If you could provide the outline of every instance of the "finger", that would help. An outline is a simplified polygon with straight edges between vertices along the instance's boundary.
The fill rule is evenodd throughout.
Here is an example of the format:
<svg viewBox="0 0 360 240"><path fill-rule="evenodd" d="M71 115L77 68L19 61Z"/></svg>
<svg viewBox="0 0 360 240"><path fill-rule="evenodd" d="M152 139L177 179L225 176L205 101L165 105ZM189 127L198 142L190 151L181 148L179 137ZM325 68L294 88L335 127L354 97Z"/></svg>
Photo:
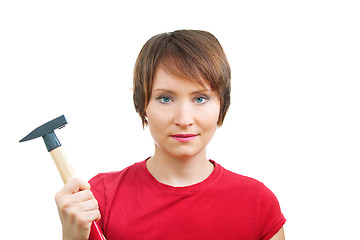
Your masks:
<svg viewBox="0 0 360 240"><path fill-rule="evenodd" d="M93 194L90 190L84 190L73 194L72 197L74 203L78 203L93 199L95 199L95 198Z"/></svg>
<svg viewBox="0 0 360 240"><path fill-rule="evenodd" d="M77 204L77 208L81 211L83 212L85 211L89 211L98 210L98 203L96 199L90 199L92 200L88 200Z"/></svg>
<svg viewBox="0 0 360 240"><path fill-rule="evenodd" d="M75 217L73 220L76 224L77 225L81 227L86 227L90 228L92 222L100 218L100 214L99 210L92 210L94 211L89 211L83 212Z"/></svg>
<svg viewBox="0 0 360 240"><path fill-rule="evenodd" d="M71 203L84 201L93 198L93 196L91 192L89 192L90 186L88 183L82 180L77 178L72 178L55 196L55 200L57 204L58 208L70 207L68 206L72 204ZM78 191L85 191L85 193L83 193L78 196L75 194L80 192ZM79 200L76 199L79 197Z"/></svg>
<svg viewBox="0 0 360 240"><path fill-rule="evenodd" d="M84 222L86 221L90 222L99 220L101 216L100 211L97 209L95 210L83 212L81 217L77 219L81 219L79 220Z"/></svg>
<svg viewBox="0 0 360 240"><path fill-rule="evenodd" d="M73 204L69 205L61 210L62 216L66 219L70 219L70 222L75 221L79 221L83 222L92 221L100 217L100 212L98 208L98 204L96 200L94 199L80 203Z"/></svg>

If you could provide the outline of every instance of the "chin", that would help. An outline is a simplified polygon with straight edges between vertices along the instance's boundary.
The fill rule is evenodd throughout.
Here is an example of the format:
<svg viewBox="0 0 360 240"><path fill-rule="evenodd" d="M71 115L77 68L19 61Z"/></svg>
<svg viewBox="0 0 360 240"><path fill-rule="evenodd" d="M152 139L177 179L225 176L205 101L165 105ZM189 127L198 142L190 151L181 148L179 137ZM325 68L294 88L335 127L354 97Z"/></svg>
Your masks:
<svg viewBox="0 0 360 240"><path fill-rule="evenodd" d="M199 155L202 151L188 151L190 150L186 151L184 150L182 151L180 150L176 152L170 152L170 156L171 155L176 158L184 160L188 159L193 158Z"/></svg>

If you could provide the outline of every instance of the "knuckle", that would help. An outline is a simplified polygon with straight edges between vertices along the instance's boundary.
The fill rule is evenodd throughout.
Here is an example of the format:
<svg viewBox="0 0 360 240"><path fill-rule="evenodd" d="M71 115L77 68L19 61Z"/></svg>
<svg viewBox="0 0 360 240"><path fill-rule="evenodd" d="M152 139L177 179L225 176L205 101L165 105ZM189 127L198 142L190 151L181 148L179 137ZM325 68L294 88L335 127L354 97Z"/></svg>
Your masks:
<svg viewBox="0 0 360 240"><path fill-rule="evenodd" d="M68 199L69 200L65 200L58 205L59 211L64 214L70 217L72 217L76 216L77 212L77 210L76 206L73 202Z"/></svg>
<svg viewBox="0 0 360 240"><path fill-rule="evenodd" d="M64 198L62 197L60 197L56 199L56 202L58 209L62 211L63 212L65 212L66 209L70 207L70 203L68 201L64 200Z"/></svg>
<svg viewBox="0 0 360 240"><path fill-rule="evenodd" d="M70 202L68 201L64 201L66 202L63 202L60 206L63 211L67 212L72 211L70 210L74 208L72 206L74 205Z"/></svg>
<svg viewBox="0 0 360 240"><path fill-rule="evenodd" d="M85 226L89 224L89 221L86 217L82 216L78 216L76 219L77 224L80 226Z"/></svg>
<svg viewBox="0 0 360 240"><path fill-rule="evenodd" d="M62 212L62 216L66 218L64 219L67 219L71 222L77 221L76 220L78 217L78 212L73 208L65 208L67 209L62 209L61 212Z"/></svg>
<svg viewBox="0 0 360 240"><path fill-rule="evenodd" d="M61 200L62 195L61 194L59 191L57 194L56 192L55 198L55 202L58 204Z"/></svg>
<svg viewBox="0 0 360 240"><path fill-rule="evenodd" d="M66 186L65 185L62 189L55 194L55 199L56 203L61 202L66 195L66 191L64 190L66 190Z"/></svg>

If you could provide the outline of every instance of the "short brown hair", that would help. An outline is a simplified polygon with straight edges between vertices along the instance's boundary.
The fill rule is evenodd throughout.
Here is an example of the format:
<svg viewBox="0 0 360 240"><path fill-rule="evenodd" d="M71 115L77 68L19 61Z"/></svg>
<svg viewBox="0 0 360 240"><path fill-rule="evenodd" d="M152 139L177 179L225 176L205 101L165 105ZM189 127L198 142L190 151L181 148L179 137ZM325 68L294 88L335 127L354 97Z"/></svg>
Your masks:
<svg viewBox="0 0 360 240"><path fill-rule="evenodd" d="M209 32L197 30L179 30L174 32L158 34L154 36L147 41L141 50L136 61L134 70L133 87L133 98L136 111L141 117L143 126L147 125L146 114L146 109L150 100L154 75L157 69L160 65L168 72L180 78L188 80L196 81L202 86L209 85L212 91L216 92L220 100L220 110L218 122L218 126L222 125L227 111L230 105L231 73L230 67L222 47L216 37Z"/></svg>

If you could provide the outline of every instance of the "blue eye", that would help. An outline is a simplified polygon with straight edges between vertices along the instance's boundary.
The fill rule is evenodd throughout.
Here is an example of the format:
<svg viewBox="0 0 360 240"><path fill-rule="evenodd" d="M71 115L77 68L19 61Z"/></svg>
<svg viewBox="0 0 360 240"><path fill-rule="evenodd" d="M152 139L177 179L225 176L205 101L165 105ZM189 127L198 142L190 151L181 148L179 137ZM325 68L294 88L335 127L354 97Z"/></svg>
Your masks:
<svg viewBox="0 0 360 240"><path fill-rule="evenodd" d="M163 97L162 100L164 102L170 102L170 98L168 97Z"/></svg>
<svg viewBox="0 0 360 240"><path fill-rule="evenodd" d="M205 103L207 100L207 98L205 97L196 97L195 100L195 102L201 104L201 103Z"/></svg>
<svg viewBox="0 0 360 240"><path fill-rule="evenodd" d="M160 102L165 103L169 103L171 100L171 98L169 97L161 97L159 98Z"/></svg>

